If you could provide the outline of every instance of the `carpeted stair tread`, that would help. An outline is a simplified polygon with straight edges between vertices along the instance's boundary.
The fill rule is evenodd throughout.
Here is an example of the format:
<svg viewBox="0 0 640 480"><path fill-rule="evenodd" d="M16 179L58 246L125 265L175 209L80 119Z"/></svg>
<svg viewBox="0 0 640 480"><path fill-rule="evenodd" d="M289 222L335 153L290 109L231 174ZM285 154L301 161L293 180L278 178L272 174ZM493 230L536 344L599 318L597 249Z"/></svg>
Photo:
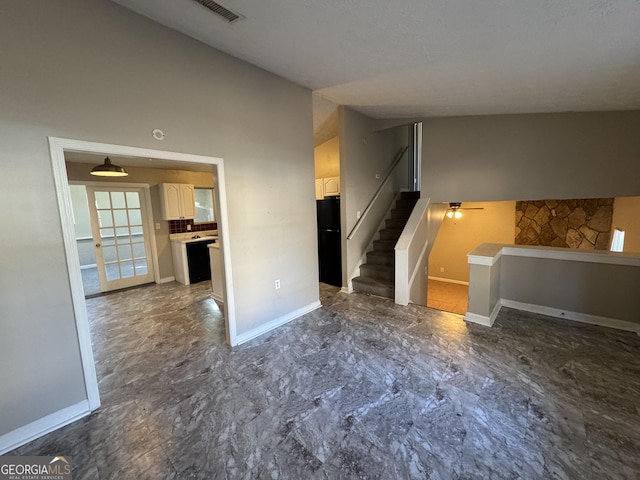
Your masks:
<svg viewBox="0 0 640 480"><path fill-rule="evenodd" d="M384 265L389 265L394 266L394 251L371 251L367 253L367 264Z"/></svg>
<svg viewBox="0 0 640 480"><path fill-rule="evenodd" d="M395 203L390 213L391 218L385 220L384 228L378 231L379 239L372 242L374 250L367 252L367 262L360 266L360 276L353 279L352 284L355 291L393 299L395 287L395 253L394 248L420 196L420 192L402 192L399 199Z"/></svg>
<svg viewBox="0 0 640 480"><path fill-rule="evenodd" d="M379 231L380 236L380 240L395 240L397 241L401 235L403 230L403 228L386 228Z"/></svg>
<svg viewBox="0 0 640 480"><path fill-rule="evenodd" d="M352 283L355 290L362 293L367 293L369 294L387 298L394 298L394 285L390 283L367 277L360 276L353 279Z"/></svg>
<svg viewBox="0 0 640 480"><path fill-rule="evenodd" d="M409 208L395 208L391 210L391 218L397 218L408 219L413 209L413 207Z"/></svg>
<svg viewBox="0 0 640 480"><path fill-rule="evenodd" d="M393 284L395 276L395 269L393 265L380 265L364 264L360 266L360 276L375 279Z"/></svg>

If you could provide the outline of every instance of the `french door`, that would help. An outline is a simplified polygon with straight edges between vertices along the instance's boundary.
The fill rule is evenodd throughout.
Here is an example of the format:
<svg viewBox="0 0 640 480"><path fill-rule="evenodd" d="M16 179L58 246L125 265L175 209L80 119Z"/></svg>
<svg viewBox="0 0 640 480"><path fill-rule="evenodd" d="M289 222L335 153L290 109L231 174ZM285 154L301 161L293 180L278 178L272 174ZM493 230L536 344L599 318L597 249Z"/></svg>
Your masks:
<svg viewBox="0 0 640 480"><path fill-rule="evenodd" d="M87 192L99 283L101 292L130 287L154 281L153 266L151 259L150 239L149 234L151 228L147 220L146 204L144 200L144 189L134 187L108 187L87 186Z"/></svg>

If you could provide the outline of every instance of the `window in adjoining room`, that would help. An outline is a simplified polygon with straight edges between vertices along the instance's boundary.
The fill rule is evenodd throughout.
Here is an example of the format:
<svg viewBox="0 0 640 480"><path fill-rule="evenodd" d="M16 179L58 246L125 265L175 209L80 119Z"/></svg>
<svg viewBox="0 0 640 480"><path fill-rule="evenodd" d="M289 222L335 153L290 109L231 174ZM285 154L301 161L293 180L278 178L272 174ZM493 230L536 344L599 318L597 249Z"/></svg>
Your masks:
<svg viewBox="0 0 640 480"><path fill-rule="evenodd" d="M194 190L196 213L194 223L210 223L215 221L214 212L213 188L195 188Z"/></svg>

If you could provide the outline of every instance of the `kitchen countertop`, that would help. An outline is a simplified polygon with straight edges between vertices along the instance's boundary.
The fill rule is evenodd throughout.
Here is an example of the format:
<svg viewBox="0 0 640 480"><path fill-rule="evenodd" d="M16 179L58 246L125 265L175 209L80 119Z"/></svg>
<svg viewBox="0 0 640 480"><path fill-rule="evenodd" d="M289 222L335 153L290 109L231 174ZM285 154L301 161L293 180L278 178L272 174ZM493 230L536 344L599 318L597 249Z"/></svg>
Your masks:
<svg viewBox="0 0 640 480"><path fill-rule="evenodd" d="M169 236L171 242L179 243L183 243L183 244L202 241L209 241L213 240L218 241L218 234L216 229L211 231L189 232L185 233L171 234ZM196 235L201 238L192 238Z"/></svg>

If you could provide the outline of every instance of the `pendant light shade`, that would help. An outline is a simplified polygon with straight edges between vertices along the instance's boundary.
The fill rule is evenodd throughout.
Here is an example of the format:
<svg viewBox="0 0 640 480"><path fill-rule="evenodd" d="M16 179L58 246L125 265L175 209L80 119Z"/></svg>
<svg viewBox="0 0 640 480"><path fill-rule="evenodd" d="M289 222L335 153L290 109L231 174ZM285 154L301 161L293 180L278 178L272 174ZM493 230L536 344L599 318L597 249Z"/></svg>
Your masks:
<svg viewBox="0 0 640 480"><path fill-rule="evenodd" d="M120 166L112 164L110 158L106 156L104 164L95 166L90 173L93 175L99 176L114 177L127 176L128 174L124 168Z"/></svg>

